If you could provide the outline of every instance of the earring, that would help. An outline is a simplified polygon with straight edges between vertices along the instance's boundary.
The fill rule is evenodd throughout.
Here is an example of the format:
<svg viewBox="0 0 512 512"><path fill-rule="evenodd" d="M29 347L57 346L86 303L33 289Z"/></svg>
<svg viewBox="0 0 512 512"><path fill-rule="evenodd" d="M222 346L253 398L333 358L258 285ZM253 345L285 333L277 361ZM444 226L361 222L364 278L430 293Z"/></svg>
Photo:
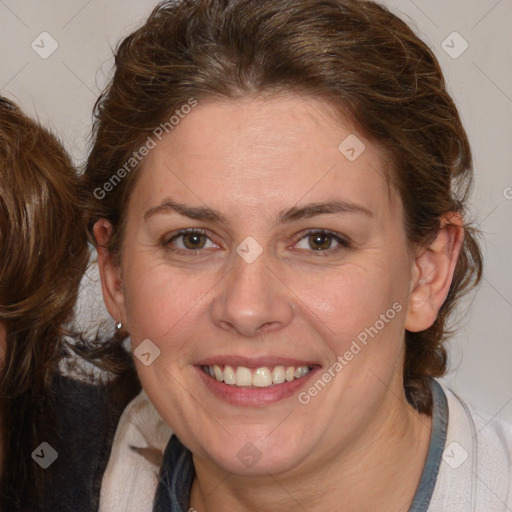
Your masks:
<svg viewBox="0 0 512 512"><path fill-rule="evenodd" d="M122 327L122 322L118 322L116 325L116 331L120 331Z"/></svg>

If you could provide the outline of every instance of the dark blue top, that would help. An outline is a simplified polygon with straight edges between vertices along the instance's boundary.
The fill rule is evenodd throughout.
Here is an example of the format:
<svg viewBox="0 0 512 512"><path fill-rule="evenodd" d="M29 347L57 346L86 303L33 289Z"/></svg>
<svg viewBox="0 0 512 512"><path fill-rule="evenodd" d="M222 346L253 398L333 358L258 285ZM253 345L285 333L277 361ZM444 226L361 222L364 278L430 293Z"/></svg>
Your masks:
<svg viewBox="0 0 512 512"><path fill-rule="evenodd" d="M37 432L37 446L22 446L25 457L18 464L31 464L32 474L43 482L42 490L38 492L33 488L33 482L28 482L30 489L22 488L14 482L6 486L0 507L1 512L97 512L99 504L100 489L104 472L109 459L113 439L121 413L131 399L138 394L140 387L134 369L130 369L120 378L103 383L87 383L61 375L54 376L51 391L44 402L38 405L40 410L38 418L49 414L52 418L48 426L37 423L33 426Z"/></svg>
<svg viewBox="0 0 512 512"><path fill-rule="evenodd" d="M189 506L191 489L195 474L191 452L181 444L177 437L173 434L166 448L155 497L153 512L188 512ZM446 397L441 387L434 379L430 379L433 402L432 417L432 429L430 443L426 461L414 499L408 512L427 512L437 478L447 435L448 415L448 409Z"/></svg>

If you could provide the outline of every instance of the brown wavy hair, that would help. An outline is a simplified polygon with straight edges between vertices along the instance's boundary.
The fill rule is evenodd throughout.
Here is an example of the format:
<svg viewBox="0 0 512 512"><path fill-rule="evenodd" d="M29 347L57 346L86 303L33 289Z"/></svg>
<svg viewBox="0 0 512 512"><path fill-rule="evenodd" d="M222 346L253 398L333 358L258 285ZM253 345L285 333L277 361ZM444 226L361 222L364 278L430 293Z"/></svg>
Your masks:
<svg viewBox="0 0 512 512"><path fill-rule="evenodd" d="M383 148L389 157L389 179L401 195L405 211L405 229L411 246L428 244L439 230L441 217L448 212L458 212L464 216L472 179L472 158L468 140L456 107L446 89L444 77L434 54L403 21L383 7L371 1L351 0L178 0L159 3L144 25L120 42L115 58L115 76L96 104L93 143L84 177L84 184L89 196L86 216L91 242L94 223L101 218L109 220L115 230L108 246L115 259L119 258L127 201L135 182L139 165L108 189L104 187L158 126L192 98L198 101L290 92L321 99L332 105L334 111L350 119L369 139ZM447 353L443 343L450 333L447 321L459 298L480 280L482 269L482 258L474 229L467 223L464 242L449 293L434 324L422 333L405 332L404 386L408 399L419 411L429 413L432 405L427 378L444 375L447 367Z"/></svg>
<svg viewBox="0 0 512 512"><path fill-rule="evenodd" d="M56 137L23 114L14 103L0 97L0 320L6 327L6 353L0 364L0 415L2 426L3 468L0 486L0 510L38 510L37 496L41 496L44 472L37 468L30 454L45 437L53 434L52 416L48 405L52 380L62 355L65 336L71 334L65 326L71 318L81 279L89 260L89 250L79 202L80 189L78 176L66 152Z"/></svg>

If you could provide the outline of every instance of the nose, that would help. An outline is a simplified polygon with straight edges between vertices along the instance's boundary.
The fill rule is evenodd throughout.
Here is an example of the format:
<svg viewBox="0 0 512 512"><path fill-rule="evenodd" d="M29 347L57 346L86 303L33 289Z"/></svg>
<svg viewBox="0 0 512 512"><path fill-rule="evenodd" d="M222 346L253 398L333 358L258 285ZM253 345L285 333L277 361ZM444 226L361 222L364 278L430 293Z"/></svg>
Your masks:
<svg viewBox="0 0 512 512"><path fill-rule="evenodd" d="M212 320L217 327L248 337L254 337L269 332L281 329L290 323L294 315L293 294L280 277L278 272L270 268L264 252L255 262L248 263L238 256L234 256L233 266L222 283L220 291L213 301L211 310Z"/></svg>

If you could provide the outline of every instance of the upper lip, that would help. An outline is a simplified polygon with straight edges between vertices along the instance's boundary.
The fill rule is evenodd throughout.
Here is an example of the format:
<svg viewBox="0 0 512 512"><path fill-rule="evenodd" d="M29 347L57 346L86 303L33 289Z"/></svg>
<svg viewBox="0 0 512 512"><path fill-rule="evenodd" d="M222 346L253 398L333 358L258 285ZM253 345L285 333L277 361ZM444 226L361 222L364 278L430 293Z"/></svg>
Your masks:
<svg viewBox="0 0 512 512"><path fill-rule="evenodd" d="M199 366L210 366L219 365L217 366L228 365L234 367L238 367L240 366L253 369L264 367L287 366L301 367L318 365L318 363L308 360L301 360L285 357L270 356L256 357L247 357L232 355L220 356L220 355L200 360L197 364Z"/></svg>

